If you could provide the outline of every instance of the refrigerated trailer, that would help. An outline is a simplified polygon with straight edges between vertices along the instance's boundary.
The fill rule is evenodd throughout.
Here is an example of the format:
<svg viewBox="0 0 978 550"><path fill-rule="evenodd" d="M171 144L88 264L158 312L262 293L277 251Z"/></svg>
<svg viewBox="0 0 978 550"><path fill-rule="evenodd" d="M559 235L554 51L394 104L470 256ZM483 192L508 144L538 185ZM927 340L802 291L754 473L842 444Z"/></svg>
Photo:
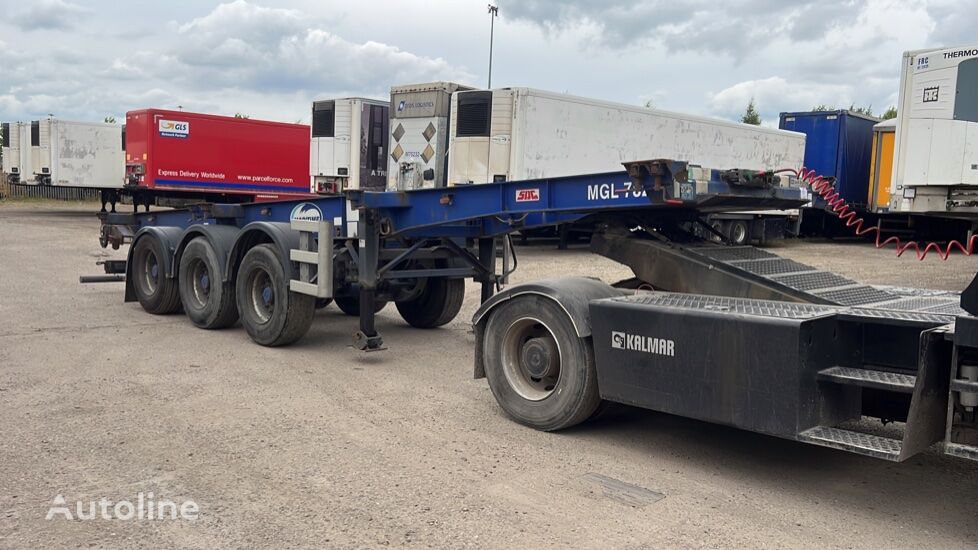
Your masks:
<svg viewBox="0 0 978 550"><path fill-rule="evenodd" d="M123 184L124 164L124 146L122 127L114 124L70 121L51 118L31 122L29 130L30 135L29 162L23 163L20 183L77 188L121 188ZM25 169L30 165L30 173Z"/></svg>
<svg viewBox="0 0 978 550"><path fill-rule="evenodd" d="M972 216L978 212L978 47L958 47L904 52L901 76L895 150L895 179L891 193L891 206L893 211L930 213L947 213Z"/></svg>
<svg viewBox="0 0 978 550"><path fill-rule="evenodd" d="M770 174L700 169L685 163L662 160L626 163L627 171L401 192L352 191L346 195L273 203L200 205L186 210L102 215L112 237L135 234L126 262L106 262L106 271L125 275L126 299L157 315L183 310L196 326L212 330L240 323L255 342L269 346L291 344L307 332L316 306L331 299L361 321L353 345L366 352L384 349L373 315L391 300L406 323L421 329L447 324L461 309L465 277L480 283L482 304L475 314L475 377L486 377L498 404L515 420L541 430L558 430L582 422L595 413L604 399L898 462L936 444L947 454L978 461L978 279L963 293L873 287L747 246L728 246L698 240L690 229L707 213L733 210L792 208L808 200L798 189L779 186ZM577 222L588 217L600 218L592 250L631 266L636 279L615 286L590 278L565 278L515 286L493 295L509 273L499 269L495 251L511 232L526 228ZM864 425L866 416L899 424L902 434L880 433ZM357 234L349 233L343 217L353 208L361 214Z"/></svg>
<svg viewBox="0 0 978 550"><path fill-rule="evenodd" d="M387 156L389 137L389 102L360 98L344 98L313 102L309 167L311 175L311 191L317 193L338 193L348 189L368 189L381 190L385 188L387 176Z"/></svg>
<svg viewBox="0 0 978 550"><path fill-rule="evenodd" d="M806 136L799 133L525 88L504 89L460 91L452 95L450 128L449 185L471 184L562 176L611 170L630 159L649 156L701 163L710 167L735 167L756 170L803 166Z"/></svg>

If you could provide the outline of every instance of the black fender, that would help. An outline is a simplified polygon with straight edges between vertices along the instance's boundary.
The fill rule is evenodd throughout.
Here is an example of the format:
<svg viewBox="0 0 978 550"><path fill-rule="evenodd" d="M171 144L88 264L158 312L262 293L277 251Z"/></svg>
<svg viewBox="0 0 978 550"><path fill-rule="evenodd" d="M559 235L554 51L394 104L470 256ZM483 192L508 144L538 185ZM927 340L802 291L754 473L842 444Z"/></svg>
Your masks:
<svg viewBox="0 0 978 550"><path fill-rule="evenodd" d="M267 243L273 244L277 249L282 260L285 273L292 279L298 279L298 269L296 264L290 260L290 250L299 248L299 232L292 229L290 223L258 221L250 223L240 230L231 249L228 259L228 281L236 280L237 267L249 249L258 244Z"/></svg>
<svg viewBox="0 0 978 550"><path fill-rule="evenodd" d="M162 258L165 276L173 279L175 272L175 264L174 259L183 229L179 227L165 226L149 226L141 229L135 234L127 255L126 272L125 302L132 302L137 300L131 285L133 279L131 269L132 254L136 244L140 239L147 238L158 239L168 253Z"/></svg>
<svg viewBox="0 0 978 550"><path fill-rule="evenodd" d="M197 224L189 227L181 237L174 260L174 269L178 270L183 252L188 243L195 238L203 236L211 244L217 255L221 272L222 280L226 282L231 280L231 274L228 265L232 250L240 232L238 227L231 225L209 224Z"/></svg>
<svg viewBox="0 0 978 550"><path fill-rule="evenodd" d="M485 325L492 310L501 304L513 298L524 295L537 295L552 300L564 311L572 322L578 337L585 338L591 336L589 301L626 295L631 291L615 288L595 278L576 277L547 279L531 283L516 285L495 295L480 306L473 316L473 324L476 340L474 378L485 378L485 368L482 361Z"/></svg>

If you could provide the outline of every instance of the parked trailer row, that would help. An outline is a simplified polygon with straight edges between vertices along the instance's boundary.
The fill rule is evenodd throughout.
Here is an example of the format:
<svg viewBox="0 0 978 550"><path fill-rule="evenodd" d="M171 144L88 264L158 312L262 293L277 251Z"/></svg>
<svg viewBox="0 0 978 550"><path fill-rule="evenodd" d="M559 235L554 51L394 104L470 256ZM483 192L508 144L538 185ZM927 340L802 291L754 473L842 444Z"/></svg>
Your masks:
<svg viewBox="0 0 978 550"><path fill-rule="evenodd" d="M431 328L448 323L460 310L466 277L480 283L482 304L473 319L476 333L475 376L486 377L497 402L513 419L541 430L557 430L582 422L593 414L602 400L625 403L890 460L903 460L938 442L948 454L978 460L978 320L956 304L978 312L978 282L963 295L898 289L876 289L748 247L698 243L689 228L706 213L743 209L790 208L808 200L797 188L781 187L772 176L740 171L709 171L669 161L629 163L627 172L394 193L354 191L345 196L245 205L203 205L187 210L105 215L105 224L135 229L135 241L125 264L106 266L126 273L126 298L154 314L184 310L197 327L215 329L232 325L237 318L254 341L264 345L285 345L304 336L317 303L331 299L361 322L353 344L364 351L384 348L374 323L374 313L393 300L402 318L414 327ZM580 277L515 286L493 295L508 270L499 271L495 253L500 238L520 229L579 221L588 216L601 216L594 250L631 266L641 287L651 285L671 292L637 292ZM903 435L898 438L860 431L850 424L866 416L903 422ZM348 233L343 218L351 205L361 213L357 234ZM607 185L616 193L596 193Z"/></svg>

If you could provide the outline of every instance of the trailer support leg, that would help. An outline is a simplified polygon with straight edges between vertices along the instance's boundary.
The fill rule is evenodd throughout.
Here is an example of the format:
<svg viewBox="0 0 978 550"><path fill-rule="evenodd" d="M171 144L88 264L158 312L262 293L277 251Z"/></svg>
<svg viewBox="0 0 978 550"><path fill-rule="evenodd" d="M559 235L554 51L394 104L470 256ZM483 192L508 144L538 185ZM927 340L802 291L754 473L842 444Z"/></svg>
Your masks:
<svg viewBox="0 0 978 550"><path fill-rule="evenodd" d="M359 330L354 337L354 347L364 351L375 351L384 349L382 337L376 332L375 323L376 289L378 280L379 244L379 235L375 215L368 211L361 214L362 218L359 229L360 235L359 245L358 277L360 288Z"/></svg>
<svg viewBox="0 0 978 550"><path fill-rule="evenodd" d="M481 281L481 304L487 301L494 295L494 280L496 256L495 238L482 238L478 240L479 256L479 260L488 272L483 277Z"/></svg>

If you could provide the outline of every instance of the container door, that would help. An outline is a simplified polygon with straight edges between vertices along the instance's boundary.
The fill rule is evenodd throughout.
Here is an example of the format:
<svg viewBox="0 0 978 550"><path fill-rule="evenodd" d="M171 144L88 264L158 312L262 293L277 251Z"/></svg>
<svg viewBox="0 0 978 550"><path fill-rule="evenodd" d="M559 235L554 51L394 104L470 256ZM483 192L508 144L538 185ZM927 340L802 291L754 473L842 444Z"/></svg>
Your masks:
<svg viewBox="0 0 978 550"><path fill-rule="evenodd" d="M807 168L814 170L819 174L825 176L838 177L837 171L839 155L840 120L838 114L825 114L827 115L785 116L781 122L780 128L806 134L806 142L804 163Z"/></svg>

